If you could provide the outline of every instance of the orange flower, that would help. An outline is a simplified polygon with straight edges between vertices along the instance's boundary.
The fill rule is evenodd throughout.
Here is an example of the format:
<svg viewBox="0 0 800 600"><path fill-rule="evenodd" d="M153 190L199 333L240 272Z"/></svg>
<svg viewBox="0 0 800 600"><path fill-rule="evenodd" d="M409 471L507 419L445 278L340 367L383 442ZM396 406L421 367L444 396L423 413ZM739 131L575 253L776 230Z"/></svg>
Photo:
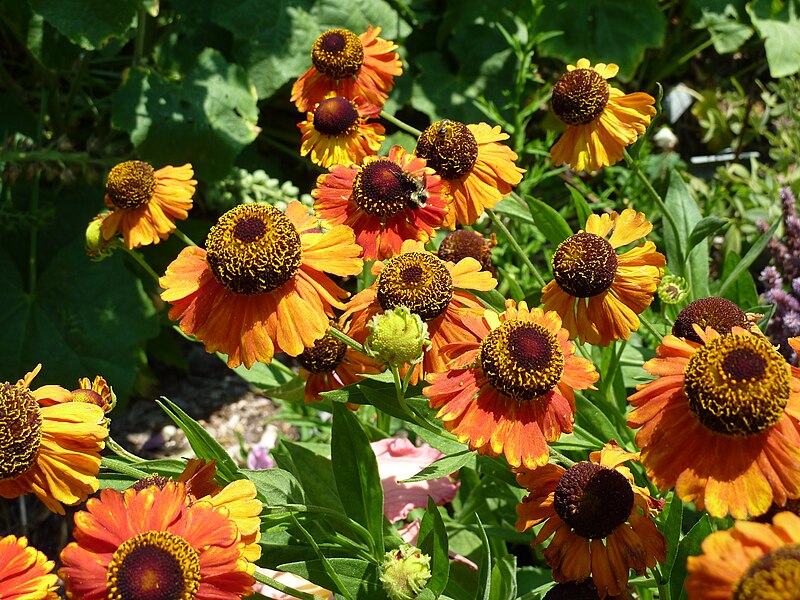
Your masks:
<svg viewBox="0 0 800 600"><path fill-rule="evenodd" d="M173 305L169 312L170 319L180 321L181 330L203 342L208 352L220 351L228 355L227 363L232 368L244 363L248 369L257 361L269 363L277 350L296 356L326 333L333 307L344 308L340 300L348 296L324 272L342 276L361 273L361 248L354 244L353 232L346 227L335 227L324 234L316 230L317 222L299 202L292 202L284 214L273 207L263 204L240 205L225 213L209 233L205 250L195 247L185 247L160 280L162 299Z"/></svg>
<svg viewBox="0 0 800 600"><path fill-rule="evenodd" d="M492 127L485 123L465 125L459 122L445 119L432 123L419 137L415 153L426 159L445 184L445 192L451 199L447 216L442 226L454 230L455 224L470 225L476 221L486 208L491 208L521 181L524 170L517 167L514 162L518 155L500 142L509 138L508 134L502 133L499 126Z"/></svg>
<svg viewBox="0 0 800 600"><path fill-rule="evenodd" d="M377 374L382 370L374 361L348 346L343 342L333 337L329 332L324 337L316 341L313 346L305 349L297 358L301 366L300 374L306 381L304 392L304 398L307 403L323 400L320 393L338 389L361 380L364 374ZM339 328L338 325L331 326Z"/></svg>
<svg viewBox="0 0 800 600"><path fill-rule="evenodd" d="M656 251L654 243L649 241L622 254L617 254L615 250L647 235L653 229L644 214L626 208L621 214L589 215L585 230L569 237L558 246L552 258L553 280L542 289L542 302L546 310L555 310L563 320L563 326L569 330L570 336L592 344L605 346L618 339L626 339L641 326L638 316L650 305L663 272L665 257Z"/></svg>
<svg viewBox="0 0 800 600"><path fill-rule="evenodd" d="M660 509L662 503L652 498L646 489L635 485L631 471L622 463L638 460L638 454L627 452L612 442L599 451L591 453L589 462L578 462L567 470L557 465L547 464L531 471L518 470L517 481L530 492L517 507L517 530L524 531L543 522L534 544L542 543L553 536L544 554L549 566L553 569L553 577L557 582L582 581L591 577L600 598L625 593L631 567L640 575L666 559L666 540L656 527L652 518Z"/></svg>
<svg viewBox="0 0 800 600"><path fill-rule="evenodd" d="M385 128L377 123L367 123L366 119L371 115L365 113L364 105L330 93L309 112L305 121L298 124L302 134L300 154L304 156L309 155L312 162L326 168L339 164L346 166L360 163L367 155L376 155L384 139Z"/></svg>
<svg viewBox="0 0 800 600"><path fill-rule="evenodd" d="M421 363L415 365L411 380L414 384L426 373L438 373L448 369L441 352L444 345L457 342L475 341L476 336L462 324L461 318L466 315L481 316L484 307L475 296L465 290L489 291L496 286L496 281L488 272L482 271L478 262L471 258L462 259L458 264L443 261L425 250L420 242L407 241L403 243L401 252L383 263L379 262L372 267L377 277L374 284L353 297L347 306L343 319L351 318L349 336L363 344L370 332L367 326L374 316L390 309L405 306L427 323L430 345Z"/></svg>
<svg viewBox="0 0 800 600"><path fill-rule="evenodd" d="M686 589L690 600L747 600L759 598L795 598L800 584L800 517L789 512L782 512L775 516L772 524L738 521L731 529L713 532L702 542L702 555L688 557Z"/></svg>
<svg viewBox="0 0 800 600"><path fill-rule="evenodd" d="M324 32L314 43L311 54L313 66L294 83L291 94L291 100L300 112L309 112L331 92L350 100L360 97L370 106L373 113L380 112L394 84L394 76L402 75L402 64L397 53L395 44L377 37L382 28L369 26L367 31L357 36L346 29L335 29Z"/></svg>
<svg viewBox="0 0 800 600"><path fill-rule="evenodd" d="M611 166L623 158L625 148L635 142L638 136L644 134L651 119L656 113L653 96L641 92L625 94L620 90L609 85L606 80L615 76L620 68L615 64L598 63L593 68L587 59L581 58L575 66L568 64L566 73L553 86L551 105L556 116L568 127L551 150L551 157L556 164L567 164L577 170L595 171L604 166Z"/></svg>
<svg viewBox="0 0 800 600"><path fill-rule="evenodd" d="M126 161L115 166L108 175L105 203L114 210L102 220L101 231L104 239L108 240L119 233L123 235L125 246L129 249L156 243L165 238L176 229L175 219L186 219L191 208L196 181L192 179L194 173L190 163L179 167L167 166L155 171L150 164L140 161Z"/></svg>
<svg viewBox="0 0 800 600"><path fill-rule="evenodd" d="M709 328L703 332L698 328L702 344L667 334L657 349L657 357L645 363L645 371L659 378L642 386L628 399L635 409L628 415L628 427L637 428L636 441L651 480L662 490L673 488L682 500L691 501L714 517L732 516L738 518L765 513L773 501L780 505L800 495L800 372L789 364L764 337L735 326L730 334L721 335ZM800 339L794 338L789 342L800 348Z"/></svg>
<svg viewBox="0 0 800 600"><path fill-rule="evenodd" d="M8 383L0 384L0 447L4 449L0 461L0 497L13 498L32 492L53 512L66 514L62 504L77 505L97 490L101 451L108 432L102 408L92 403L69 401L71 393L59 386L46 386L32 391L28 387L40 369L41 364L14 385Z"/></svg>
<svg viewBox="0 0 800 600"><path fill-rule="evenodd" d="M55 563L37 549L29 546L27 538L11 535L0 538L0 563L2 570L0 577L0 597L4 600L58 600L57 586L58 576L52 572Z"/></svg>
<svg viewBox="0 0 800 600"><path fill-rule="evenodd" d="M65 582L67 597L78 600L105 600L109 598L138 598L152 595L154 589L174 590L169 597L199 600L237 600L252 593L254 566L245 559L237 524L208 501L188 502L184 483L167 482L163 488L152 485L140 490L129 489L122 492L104 488L99 497L88 500L86 510L75 514L74 542L68 544L61 554L63 567L58 572Z"/></svg>
<svg viewBox="0 0 800 600"><path fill-rule="evenodd" d="M435 228L439 227L446 213L441 181L426 164L425 160L408 153L399 146L392 146L387 157L366 157L361 166L336 166L327 174L320 175L312 195L316 199L315 210L323 223L331 225L345 225L354 230L357 242L364 250L364 260L381 260L399 252L404 240L418 240L427 243Z"/></svg>
<svg viewBox="0 0 800 600"><path fill-rule="evenodd" d="M533 468L547 463L549 452L546 442L556 441L562 432L572 432L575 412L574 390L590 388L599 376L589 360L575 356L575 345L568 340L568 331L561 327L561 320L556 313L536 308L529 310L526 303L507 300L505 313L498 316L489 310L474 328L480 341L450 344L441 350L445 358L458 357L447 364L451 370L445 373L429 375L427 379L432 384L423 390L433 408L437 408L447 430L456 434L460 442L468 442L471 449L494 456L504 454L510 466Z"/></svg>

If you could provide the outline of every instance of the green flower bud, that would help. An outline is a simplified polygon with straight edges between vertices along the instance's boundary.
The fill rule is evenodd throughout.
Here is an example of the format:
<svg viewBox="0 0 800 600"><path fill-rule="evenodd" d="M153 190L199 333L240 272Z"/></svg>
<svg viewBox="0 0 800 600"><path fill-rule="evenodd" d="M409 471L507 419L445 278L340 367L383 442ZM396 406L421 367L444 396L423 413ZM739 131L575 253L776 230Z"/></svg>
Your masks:
<svg viewBox="0 0 800 600"><path fill-rule="evenodd" d="M85 249L88 256L94 260L99 261L111 255L113 250L118 245L118 241L115 237L110 240L105 240L102 234L101 227L106 214L100 214L90 221L86 229L85 236Z"/></svg>
<svg viewBox="0 0 800 600"><path fill-rule="evenodd" d="M425 347L430 345L427 325L417 314L410 312L406 306L399 306L395 308L387 310L382 314L375 315L367 325L370 333L364 344L369 355L377 360L397 365L407 364L416 364L422 360Z"/></svg>
<svg viewBox="0 0 800 600"><path fill-rule="evenodd" d="M685 278L675 275L665 275L657 288L657 293L661 301L666 304L676 304L681 302L688 296L689 290L689 283Z"/></svg>
<svg viewBox="0 0 800 600"><path fill-rule="evenodd" d="M422 552L417 548L408 544L403 544L396 550L387 552L381 567L382 573L380 577L384 589L391 600L414 600L425 587L431 577L430 557Z"/></svg>

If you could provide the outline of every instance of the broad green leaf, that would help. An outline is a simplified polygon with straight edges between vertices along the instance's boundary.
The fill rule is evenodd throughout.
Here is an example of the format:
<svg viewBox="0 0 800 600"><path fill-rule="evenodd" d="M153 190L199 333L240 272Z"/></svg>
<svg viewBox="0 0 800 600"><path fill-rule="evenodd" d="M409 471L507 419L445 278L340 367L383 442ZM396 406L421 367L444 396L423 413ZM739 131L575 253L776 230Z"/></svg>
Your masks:
<svg viewBox="0 0 800 600"><path fill-rule="evenodd" d="M112 122L114 126L129 133L132 142L141 156L158 165L192 163L199 177L206 179L220 179L227 175L240 151L254 140L259 132L255 90L245 70L238 65L228 63L220 52L207 48L201 52L194 67L190 69L181 83L173 83L150 69L132 69L127 79L113 95Z"/></svg>
<svg viewBox="0 0 800 600"><path fill-rule="evenodd" d="M517 597L517 581L516 577L517 565L517 557L511 554L501 557L499 557L492 571L490 600L515 600Z"/></svg>
<svg viewBox="0 0 800 600"><path fill-rule="evenodd" d="M28 0L32 8L59 31L75 43L87 50L93 50L102 46L112 37L123 36L133 24L137 13L138 2L134 0Z"/></svg>
<svg viewBox="0 0 800 600"><path fill-rule="evenodd" d="M360 423L351 410L340 403L334 403L331 448L332 466L338 492L347 515L355 521L365 526L372 536L378 551L382 553L384 545L383 540L384 518L383 509L383 491L375 454Z"/></svg>
<svg viewBox="0 0 800 600"><path fill-rule="evenodd" d="M685 593L684 583L687 575L686 564L688 556L698 555L701 550L701 543L712 531L710 519L705 513L701 518L689 531L678 544L678 548L676 552L674 562L668 578L671 592L671 598L678 599L685 597Z"/></svg>
<svg viewBox="0 0 800 600"><path fill-rule="evenodd" d="M410 483L429 480L448 476L465 466L469 468L475 468L475 452L468 450L463 450L455 454L438 459L410 478L397 482L400 483Z"/></svg>
<svg viewBox="0 0 800 600"><path fill-rule="evenodd" d="M259 362L254 363L252 367L248 369L243 364L233 370L243 379L263 391L268 391L283 386L298 378L291 375L285 370L275 366L273 360L273 364L266 364Z"/></svg>
<svg viewBox="0 0 800 600"><path fill-rule="evenodd" d="M702 219L696 223L689 236L686 251L689 251L702 241L708 237L716 234L724 229L729 224L729 220L715 216L709 216Z"/></svg>
<svg viewBox="0 0 800 600"><path fill-rule="evenodd" d="M408 416L400 406L397 400L394 384L366 380L338 389L322 393L323 397L335 403L350 403L362 405L371 405L399 419L408 420Z"/></svg>
<svg viewBox="0 0 800 600"><path fill-rule="evenodd" d="M740 276L746 270L760 257L764 249L774 234L781 220L776 220L769 230L762 234L748 251L745 255L731 271L723 281L717 295L724 296L727 290Z"/></svg>
<svg viewBox="0 0 800 600"><path fill-rule="evenodd" d="M800 29L800 1L796 0L777 1L773 0L754 0L747 5L747 10L756 29L764 40L765 48L771 76L775 78L788 76L800 71L800 37L798 33Z"/></svg>
<svg viewBox="0 0 800 600"><path fill-rule="evenodd" d="M611 2L600 0L566 0L559 2L546 2L536 27L539 32L560 31L563 35L545 40L540 45L540 52L572 64L582 57L588 57L592 62L617 63L620 67L620 75L623 80L633 77L636 66L641 62L645 49L661 47L666 27L666 19L656 0L618 0Z"/></svg>
<svg viewBox="0 0 800 600"><path fill-rule="evenodd" d="M334 558L326 559L337 575L339 580L351 597L355 599L368 598L372 600L387 600L387 597L378 578L379 574L378 567L374 564L363 560L351 558ZM327 589L335 590L337 586L327 572L321 560L311 560L307 561L282 564L278 566L278 570L294 573Z"/></svg>
<svg viewBox="0 0 800 600"><path fill-rule="evenodd" d="M576 419L575 428L576 432L579 430L587 432L604 444L610 440L619 438L619 434L615 426L607 414L616 409L609 406L607 402L602 402L599 398L590 400L586 399L583 395L579 394L576 397Z"/></svg>
<svg viewBox="0 0 800 600"><path fill-rule="evenodd" d="M448 552L448 536L439 509L433 499L429 498L427 509L421 521L417 545L423 553L431 557L431 578L425 588L437 596L443 592L448 582L450 563Z"/></svg>
<svg viewBox="0 0 800 600"><path fill-rule="evenodd" d="M300 483L308 504L329 508L344 515L345 511L339 498L332 467L331 461L297 444L283 439L280 445L287 450L288 456L282 452L274 452L273 455L279 467L291 472Z"/></svg>
<svg viewBox="0 0 800 600"><path fill-rule="evenodd" d="M703 7L701 19L692 26L694 28L707 29L713 41L714 48L721 54L736 52L753 34L753 28L741 21L735 7L728 3L720 13Z"/></svg>
<svg viewBox="0 0 800 600"><path fill-rule="evenodd" d="M277 468L258 470L242 470L241 473L254 483L258 492L264 499L268 506L283 504L305 504L305 499L300 482L290 472Z"/></svg>
<svg viewBox="0 0 800 600"><path fill-rule="evenodd" d="M544 202L529 196L525 198L536 226L549 242L555 246L559 244L573 233L569 225L560 213Z"/></svg>
<svg viewBox="0 0 800 600"><path fill-rule="evenodd" d="M489 308L491 308L499 312L503 312L505 309L506 298L495 289L484 292L475 290L471 290L471 293L477 297Z"/></svg>
<svg viewBox="0 0 800 600"><path fill-rule="evenodd" d="M175 424L183 430L190 445L198 457L216 461L217 474L228 483L241 478L236 465L228 453L205 429L173 402L163 396L161 399L156 401Z"/></svg>
<svg viewBox="0 0 800 600"><path fill-rule="evenodd" d="M499 214L503 214L513 218L513 219L533 225L536 224L529 208L511 197L506 197L498 202L494 207L494 211Z"/></svg>

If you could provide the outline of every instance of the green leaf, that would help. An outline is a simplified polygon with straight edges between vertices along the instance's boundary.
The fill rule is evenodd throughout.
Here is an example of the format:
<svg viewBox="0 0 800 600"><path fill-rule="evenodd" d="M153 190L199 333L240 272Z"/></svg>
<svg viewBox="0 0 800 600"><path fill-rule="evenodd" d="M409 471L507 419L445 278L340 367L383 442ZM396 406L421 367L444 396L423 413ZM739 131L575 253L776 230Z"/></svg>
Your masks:
<svg viewBox="0 0 800 600"><path fill-rule="evenodd" d="M702 11L702 18L691 27L695 28L703 28L707 29L712 38L714 47L719 54L732 53L739 49L753 34L753 28L741 21L735 7L728 4L719 13L704 7Z"/></svg>
<svg viewBox="0 0 800 600"><path fill-rule="evenodd" d="M671 594L671 598L680 599L685 597L684 583L687 574L686 567L687 557L697 555L701 552L701 543L712 531L710 519L705 513L701 518L690 530L678 545L673 566L668 577Z"/></svg>
<svg viewBox="0 0 800 600"><path fill-rule="evenodd" d="M576 210L579 226L580 227L584 226L592 212L591 208L582 194L573 187L567 186L569 192Z"/></svg>
<svg viewBox="0 0 800 600"><path fill-rule="evenodd" d="M468 450L463 450L455 454L448 456L441 457L423 469L413 476L407 479L397 482L403 484L429 480L448 476L465 466L469 468L475 468L475 452Z"/></svg>
<svg viewBox="0 0 800 600"><path fill-rule="evenodd" d="M121 36L132 26L137 13L138 2L134 0L29 0L30 6L48 22L72 41L87 50L93 50L102 46L111 38Z"/></svg>
<svg viewBox="0 0 800 600"><path fill-rule="evenodd" d="M478 535L484 552L479 565L479 583L474 596L474 600L491 600L492 561L492 556L491 549L487 535L480 518L476 512L475 517L478 524Z"/></svg>
<svg viewBox="0 0 800 600"><path fill-rule="evenodd" d="M529 208L511 197L506 197L499 201L494 207L494 211L499 214L503 214L512 217L512 218L532 225L536 224Z"/></svg>
<svg viewBox="0 0 800 600"><path fill-rule="evenodd" d="M289 374L285 369L281 369L275 366L274 361L270 364L266 364L259 362L254 363L249 369L242 365L233 369L242 379L264 391L267 391L281 387L298 378Z"/></svg>
<svg viewBox="0 0 800 600"><path fill-rule="evenodd" d="M544 8L537 23L537 30L541 32L560 31L562 35L545 40L540 45L540 52L572 64L582 57L587 57L593 62L615 63L619 65L622 80L633 77L636 66L641 62L646 48L656 48L661 46L666 28L666 19L656 0L618 0L611 2L604 0L563 0L559 2L543 2Z"/></svg>
<svg viewBox="0 0 800 600"><path fill-rule="evenodd" d="M800 38L797 34L800 30L799 1L795 0L786 0L782 2L770 0L754 0L747 5L747 10L756 29L764 40L765 48L771 76L775 78L785 77L800 71Z"/></svg>
<svg viewBox="0 0 800 600"><path fill-rule="evenodd" d="M262 496L268 506L283 504L305 504L305 499L300 482L288 471L277 468L259 470L244 470L240 472L253 482L260 496Z"/></svg>
<svg viewBox="0 0 800 600"><path fill-rule="evenodd" d="M227 483L241 478L236 465L225 449L200 425L177 405L165 397L155 401L173 421L185 434L190 445L198 457L216 461L217 474Z"/></svg>
<svg viewBox="0 0 800 600"><path fill-rule="evenodd" d="M387 383L365 379L360 382L346 386L337 390L322 393L323 397L337 403L350 403L362 405L371 405L378 409L399 419L408 421L409 417L397 402L396 391L393 383Z"/></svg>
<svg viewBox="0 0 800 600"><path fill-rule="evenodd" d="M709 216L702 219L696 223L689 236L686 251L688 252L701 242L711 235L715 235L729 225L730 221L727 219L714 216Z"/></svg>
<svg viewBox="0 0 800 600"><path fill-rule="evenodd" d="M758 293L755 282L749 271L745 270L739 276L726 290L724 297L732 301L744 309L758 305ZM725 280L741 261L741 257L736 252L730 252L725 255L722 271L722 275L721 279Z"/></svg>
<svg viewBox="0 0 800 600"><path fill-rule="evenodd" d="M288 455L282 452L274 452L273 455L279 467L292 473L300 483L307 503L331 509L344 515L345 511L338 494L331 461L297 444L283 439L280 445L287 451Z"/></svg>
<svg viewBox="0 0 800 600"><path fill-rule="evenodd" d="M549 242L555 246L561 243L563 240L572 235L572 230L566 221L560 213L550 206L542 201L527 195L525 198L536 226Z"/></svg>
<svg viewBox="0 0 800 600"><path fill-rule="evenodd" d="M448 536L439 509L433 499L429 497L427 509L421 521L417 545L421 551L431 557L431 567L432 575L425 588L436 596L440 595L444 590L448 582L450 563L448 552Z"/></svg>
<svg viewBox="0 0 800 600"><path fill-rule="evenodd" d="M359 421L350 409L340 403L334 403L331 448L332 466L338 492L347 515L355 521L365 526L372 536L377 550L382 554L384 546L383 533L385 518L383 512L383 491L375 454Z"/></svg>
<svg viewBox="0 0 800 600"><path fill-rule="evenodd" d="M616 439L620 436L614 425L606 413L614 409L604 404L600 409L601 402L598 398L597 405L579 394L576 397L576 424L575 429L589 433L604 444L612 439Z"/></svg>
<svg viewBox="0 0 800 600"><path fill-rule="evenodd" d="M386 600L387 597L378 578L379 574L377 566L366 561L352 558L327 558L327 561L337 575L339 580L351 598L368 598L372 600ZM338 588L327 572L321 560L310 560L308 561L282 564L278 566L278 570L293 573L332 591Z"/></svg>
<svg viewBox="0 0 800 600"><path fill-rule="evenodd" d="M516 578L517 564L517 557L513 555L506 555L498 559L492 570L491 587L490 600L515 600L517 597L517 582Z"/></svg>
<svg viewBox="0 0 800 600"><path fill-rule="evenodd" d="M764 249L774 234L781 220L776 220L769 230L762 234L748 251L745 255L731 271L723 281L717 294L723 296L729 287L760 257Z"/></svg>
<svg viewBox="0 0 800 600"><path fill-rule="evenodd" d="M670 502L662 514L666 514L666 518L661 529L666 539L667 553L667 558L664 567L664 573L670 573L673 568L677 554L682 527L683 502L674 492L671 492Z"/></svg>
<svg viewBox="0 0 800 600"><path fill-rule="evenodd" d="M195 67L190 69L182 83L173 83L152 70L134 69L113 96L112 122L115 127L129 133L138 153L144 158L158 165L192 163L201 179L220 179L227 175L240 151L254 140L259 132L255 90L245 70L237 65L229 64L217 50L207 48L199 54Z"/></svg>

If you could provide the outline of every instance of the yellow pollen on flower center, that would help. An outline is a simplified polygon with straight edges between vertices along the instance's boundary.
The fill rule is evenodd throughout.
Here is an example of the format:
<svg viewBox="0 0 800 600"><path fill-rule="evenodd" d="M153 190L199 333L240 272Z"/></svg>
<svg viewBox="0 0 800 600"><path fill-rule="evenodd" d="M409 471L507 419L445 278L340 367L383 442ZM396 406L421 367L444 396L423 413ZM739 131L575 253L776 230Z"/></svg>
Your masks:
<svg viewBox="0 0 800 600"><path fill-rule="evenodd" d="M261 204L249 204L238 206L223 214L208 234L206 245L208 264L216 279L225 287L238 294L259 294L273 291L291 279L298 271L302 263L302 254L300 236L290 219L272 206Z"/></svg>
<svg viewBox="0 0 800 600"><path fill-rule="evenodd" d="M339 136L354 130L359 117L358 111L353 103L345 98L339 97L332 97L323 100L318 104L314 111L313 119L314 129L320 133L329 136Z"/></svg>
<svg viewBox="0 0 800 600"><path fill-rule="evenodd" d="M443 262L432 254L420 252L409 252L392 257L387 260L376 282L377 298L383 311L396 309L400 306L406 306L410 312L415 313L425 321L433 320L446 310L453 296L453 285L452 276Z"/></svg>
<svg viewBox="0 0 800 600"><path fill-rule="evenodd" d="M335 338L328 332L321 338L315 341L314 346L310 348L306 348L297 358L301 365L307 370L312 373L324 373L334 371L341 363L345 355L347 348L345 343Z"/></svg>
<svg viewBox="0 0 800 600"><path fill-rule="evenodd" d="M478 144L474 135L466 125L460 122L445 119L435 122L426 128L420 136L417 143L415 154L426 159L428 166L434 169L441 178L447 180L454 180L467 175L476 163L478 152Z"/></svg>
<svg viewBox="0 0 800 600"><path fill-rule="evenodd" d="M618 471L589 462L579 462L565 472L556 486L553 503L554 508L559 517L579 535L588 539L605 538L629 518L634 502L633 490L628 480Z"/></svg>
<svg viewBox="0 0 800 600"><path fill-rule="evenodd" d="M586 298L600 294L610 288L617 273L618 259L615 250L608 241L596 234L583 232L571 236L559 244L552 258L553 277L562 290L575 297Z"/></svg>
<svg viewBox="0 0 800 600"><path fill-rule="evenodd" d="M333 79L342 79L355 76L359 71L363 63L364 55L363 46L358 36L348 30L342 29L333 29L325 32L317 38L312 48L311 57L315 68L321 73Z"/></svg>
<svg viewBox="0 0 800 600"><path fill-rule="evenodd" d="M541 324L524 321L513 320L504 322L488 334L481 342L479 356L482 371L492 385L500 392L519 401L531 400L552 390L559 382L563 373L565 358L557 338Z"/></svg>
<svg viewBox="0 0 800 600"><path fill-rule="evenodd" d="M199 555L183 538L165 531L148 531L137 535L123 542L114 553L108 566L107 577L108 600L194 600L199 589L201 576Z"/></svg>
<svg viewBox="0 0 800 600"><path fill-rule="evenodd" d="M693 353L686 368L683 388L691 411L705 427L716 433L731 436L748 436L757 434L777 424L782 417L790 394L790 378L786 361L770 343L760 335L738 334L726 334L711 340Z"/></svg>
<svg viewBox="0 0 800 600"><path fill-rule="evenodd" d="M592 69L580 68L568 72L561 77L553 87L551 104L554 112L559 119L567 125L578 126L590 123L601 115L606 106L610 96L610 87L604 78L599 73Z"/></svg>
<svg viewBox="0 0 800 600"><path fill-rule="evenodd" d="M395 216L408 208L409 191L406 183L410 175L396 163L386 158L381 158L370 162L362 166L354 176L352 197L356 204L368 215L387 217Z"/></svg>
<svg viewBox="0 0 800 600"><path fill-rule="evenodd" d="M732 600L792 600L797 597L797 593L800 588L800 544L790 544L776 549L754 560L747 571L736 584Z"/></svg>
<svg viewBox="0 0 800 600"><path fill-rule="evenodd" d="M121 163L112 168L108 175L106 185L107 194L114 206L124 209L133 209L145 205L152 197L157 183L153 167L146 162L134 160Z"/></svg>
<svg viewBox="0 0 800 600"><path fill-rule="evenodd" d="M0 480L9 479L26 473L35 463L41 443L42 418L39 406L31 392L24 387L7 383L0 384Z"/></svg>

